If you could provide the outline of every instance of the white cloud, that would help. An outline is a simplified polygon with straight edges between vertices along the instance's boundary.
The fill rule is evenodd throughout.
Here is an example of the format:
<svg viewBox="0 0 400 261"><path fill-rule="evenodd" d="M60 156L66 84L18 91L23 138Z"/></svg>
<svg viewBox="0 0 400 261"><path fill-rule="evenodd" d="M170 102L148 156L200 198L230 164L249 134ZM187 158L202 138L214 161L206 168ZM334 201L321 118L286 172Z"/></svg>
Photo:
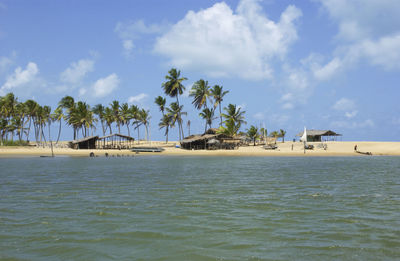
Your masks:
<svg viewBox="0 0 400 261"><path fill-rule="evenodd" d="M15 88L26 85L26 84L31 82L35 79L36 75L40 72L36 64L30 61L27 65L25 70L24 71L21 67L17 67L12 75L9 76L4 84L1 86L0 91L0 95L4 95L6 92L11 91Z"/></svg>
<svg viewBox="0 0 400 261"><path fill-rule="evenodd" d="M349 119L354 118L358 113L358 111L356 109L356 105L354 101L346 98L341 98L334 104L332 108L335 110L342 112L344 112L344 116Z"/></svg>
<svg viewBox="0 0 400 261"><path fill-rule="evenodd" d="M330 79L333 75L335 75L340 68L341 66L341 60L338 58L336 57L329 62L329 63L322 67L318 66L313 70L314 77L319 80L326 80Z"/></svg>
<svg viewBox="0 0 400 261"><path fill-rule="evenodd" d="M312 87L309 81L309 74L307 71L300 69L295 69L287 67L284 70L284 76L281 82L284 94L281 97L279 101L282 105L282 108L287 110L295 108L296 105L301 104L305 104L311 92Z"/></svg>
<svg viewBox="0 0 400 261"><path fill-rule="evenodd" d="M265 118L265 117L264 113L260 112L257 113L252 116L257 120L264 120Z"/></svg>
<svg viewBox="0 0 400 261"><path fill-rule="evenodd" d="M144 34L156 34L161 32L166 29L166 25L162 24L156 24L146 25L143 20L124 22L118 22L114 30L118 35L122 42L122 47L123 45L125 56L131 56L132 52L135 47L134 40L138 39Z"/></svg>
<svg viewBox="0 0 400 261"><path fill-rule="evenodd" d="M82 59L77 62L73 62L66 70L61 73L60 77L61 81L68 83L75 84L80 82L89 72L93 71L94 64L94 60Z"/></svg>
<svg viewBox="0 0 400 261"><path fill-rule="evenodd" d="M99 79L93 84L92 89L94 96L99 97L104 97L108 95L118 87L120 81L118 77L115 73L112 74L104 78Z"/></svg>
<svg viewBox="0 0 400 261"><path fill-rule="evenodd" d="M235 13L225 2L218 3L207 9L196 12L190 10L184 18L177 23L165 34L158 38L154 49L156 53L161 54L169 58L169 63L180 68L199 70L210 76L236 76L247 79L260 79L272 77L271 63L275 60L283 59L292 43L297 39L297 33L294 22L302 15L301 11L294 6L288 6L277 23L267 18L257 0L241 0Z"/></svg>
<svg viewBox="0 0 400 261"><path fill-rule="evenodd" d="M355 107L355 102L352 100L345 98L341 98L333 105L333 109L340 111L344 111L353 110Z"/></svg>
<svg viewBox="0 0 400 261"><path fill-rule="evenodd" d="M7 56L0 57L0 74L4 72L13 64L16 57L16 51L12 52L10 56L7 57Z"/></svg>
<svg viewBox="0 0 400 261"><path fill-rule="evenodd" d="M398 15L400 11L400 1L396 0L318 0L329 15L338 25L338 32L336 39L339 44L335 51L335 56L329 63L324 66L317 66L315 73L316 80L327 80L343 68L354 66L361 61L365 61L370 64L375 66L379 66L387 70L400 70L400 16Z"/></svg>
<svg viewBox="0 0 400 261"><path fill-rule="evenodd" d="M129 103L142 103L148 96L147 94L143 93L140 94L135 96L133 96L129 97L128 100Z"/></svg>

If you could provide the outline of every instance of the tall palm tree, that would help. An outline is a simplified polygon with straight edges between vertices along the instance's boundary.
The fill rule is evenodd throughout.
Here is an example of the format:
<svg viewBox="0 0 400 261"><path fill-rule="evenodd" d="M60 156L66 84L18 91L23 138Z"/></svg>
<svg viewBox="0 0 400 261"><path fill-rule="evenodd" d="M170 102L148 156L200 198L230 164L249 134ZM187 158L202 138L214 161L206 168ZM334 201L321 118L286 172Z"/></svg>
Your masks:
<svg viewBox="0 0 400 261"><path fill-rule="evenodd" d="M29 99L30 100L26 100L24 104L27 115L27 119L26 123L30 123L29 124L27 128L26 139L27 143L29 140L30 131L31 127L31 123L34 121L38 107L39 106L37 102L33 100Z"/></svg>
<svg viewBox="0 0 400 261"><path fill-rule="evenodd" d="M188 136L190 136L190 130L191 122L189 119L187 122L188 132Z"/></svg>
<svg viewBox="0 0 400 261"><path fill-rule="evenodd" d="M165 77L166 81L162 84L162 88L164 89L165 94L171 97L176 97L177 102L176 102L178 107L180 107L179 100L179 95L182 95L184 90L185 90L185 86L181 83L186 80L188 79L184 77L180 77L180 71L175 68L172 68ZM180 139L184 136L183 132L183 128L181 122L178 121L179 129L179 135ZM181 119L181 115L178 115L180 119Z"/></svg>
<svg viewBox="0 0 400 261"><path fill-rule="evenodd" d="M280 129L279 135L282 139L283 144L284 143L284 139L286 134L286 131L282 129Z"/></svg>
<svg viewBox="0 0 400 261"><path fill-rule="evenodd" d="M110 105L114 115L115 121L115 122L117 125L118 129L118 133L120 133L120 126L122 121L121 117L119 101L114 100Z"/></svg>
<svg viewBox="0 0 400 261"><path fill-rule="evenodd" d="M143 109L139 111L139 119L144 126L145 126L146 134L146 140L149 141L149 131L148 126L149 128L149 122L151 118L150 114L148 113L151 111Z"/></svg>
<svg viewBox="0 0 400 261"><path fill-rule="evenodd" d="M214 117L214 109L204 108L202 112L199 113L199 116L203 118L205 121L205 132L207 131L207 127L208 125L211 129L212 123L212 122L215 118Z"/></svg>
<svg viewBox="0 0 400 261"><path fill-rule="evenodd" d="M103 134L104 137L106 132L105 120L105 108L102 104L98 104L94 106L92 110L95 115L97 115L97 116L101 123Z"/></svg>
<svg viewBox="0 0 400 261"><path fill-rule="evenodd" d="M168 140L169 128L174 126L172 124L172 119L171 115L167 114L164 114L159 123L159 129L165 128L165 132L164 134L166 137L166 143L168 143Z"/></svg>
<svg viewBox="0 0 400 261"><path fill-rule="evenodd" d="M115 119L114 117L113 110L111 109L112 108L106 107L104 111L104 120L106 124L109 129L110 133L110 136L112 133L112 123L113 123Z"/></svg>
<svg viewBox="0 0 400 261"><path fill-rule="evenodd" d="M210 88L208 85L208 81L206 81L202 79L200 79L200 80L194 83L191 90L189 95L190 97L194 97L192 103L195 107L195 108L199 110L204 107L207 108L207 100L210 96Z"/></svg>
<svg viewBox="0 0 400 261"><path fill-rule="evenodd" d="M69 96L64 96L60 101L58 104L59 107L66 110L66 112L64 112L64 119L66 120L67 124L73 127L73 139L76 140L77 134L77 128L75 125L74 126L70 120L72 116L72 114L75 108L75 101L73 97Z"/></svg>
<svg viewBox="0 0 400 261"><path fill-rule="evenodd" d="M251 139L253 140L254 144L255 147L256 145L256 140L259 136L258 132L258 128L257 127L252 125L248 130L247 128L247 136Z"/></svg>
<svg viewBox="0 0 400 261"><path fill-rule="evenodd" d="M210 91L211 95L214 99L214 109L218 106L219 106L220 120L220 126L222 126L222 117L221 104L223 100L223 97L230 91L223 91L223 87L218 85L215 85Z"/></svg>
<svg viewBox="0 0 400 261"><path fill-rule="evenodd" d="M63 111L61 107L57 107L54 111L52 115L51 116L53 122L58 121L59 123L59 129L57 138L56 143L56 145L59 141L60 135L61 135L62 121L64 117Z"/></svg>
<svg viewBox="0 0 400 261"><path fill-rule="evenodd" d="M221 127L222 131L222 132L227 133L227 134L232 136L236 135L240 128L242 124L246 124L246 122L244 119L244 115L245 111L241 111L241 108L237 108L237 106L229 103L228 107L224 107L224 110L228 113L222 115L225 119L224 124L225 122L225 127Z"/></svg>
<svg viewBox="0 0 400 261"><path fill-rule="evenodd" d="M130 136L130 130L129 128L130 122L133 118L132 111L131 113L131 109L128 104L129 103L123 103L120 107L120 113L121 121L122 125L126 125L128 132L128 136Z"/></svg>
<svg viewBox="0 0 400 261"><path fill-rule="evenodd" d="M182 120L181 115L187 115L187 112L183 112L183 105L181 106L178 105L178 103L174 102L170 104L170 107L166 108L167 111L169 116L171 116L172 125L175 125L176 122L178 122L178 126L181 126L182 124ZM181 141L181 134L179 131L179 138Z"/></svg>
<svg viewBox="0 0 400 261"><path fill-rule="evenodd" d="M161 96L159 96L155 98L155 105L156 103L159 107L159 108L163 115L164 115L166 102L166 99Z"/></svg>
<svg viewBox="0 0 400 261"><path fill-rule="evenodd" d="M137 140L138 144L140 143L139 138L139 126L141 124L139 120L139 107L135 105L131 105L130 108L130 112L132 116L132 121L133 119L132 125L136 125L134 129L137 129L138 133L138 136Z"/></svg>

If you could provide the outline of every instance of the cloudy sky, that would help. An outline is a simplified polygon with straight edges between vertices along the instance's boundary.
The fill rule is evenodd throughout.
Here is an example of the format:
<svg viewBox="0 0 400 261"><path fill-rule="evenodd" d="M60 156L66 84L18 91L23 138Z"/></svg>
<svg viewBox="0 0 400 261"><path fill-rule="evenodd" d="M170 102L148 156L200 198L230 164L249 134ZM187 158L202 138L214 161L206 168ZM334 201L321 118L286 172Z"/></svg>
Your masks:
<svg viewBox="0 0 400 261"><path fill-rule="evenodd" d="M153 100L162 93L161 85L169 69L176 66L188 80L184 84L189 89L196 80L205 79L212 86L218 84L230 91L223 104L234 103L245 109L248 125L265 125L269 131L283 129L287 130L287 139L291 139L306 126L310 129L331 129L344 135L342 140L399 140L400 126L399 84L400 76L400 1L396 0L260 0L220 1L202 0L195 1L171 0L98 1L0 0L0 96L12 91L23 101L31 97L43 105L55 107L62 96L69 95L93 105L99 103L108 104L114 100L136 104L151 111L151 138L163 140L163 133L157 126L161 115ZM183 103L188 114L187 120L192 120L191 133L201 132L205 125L191 105L191 97L183 97ZM72 138L72 130L64 132L64 139ZM177 138L177 129L171 131L172 140Z"/></svg>

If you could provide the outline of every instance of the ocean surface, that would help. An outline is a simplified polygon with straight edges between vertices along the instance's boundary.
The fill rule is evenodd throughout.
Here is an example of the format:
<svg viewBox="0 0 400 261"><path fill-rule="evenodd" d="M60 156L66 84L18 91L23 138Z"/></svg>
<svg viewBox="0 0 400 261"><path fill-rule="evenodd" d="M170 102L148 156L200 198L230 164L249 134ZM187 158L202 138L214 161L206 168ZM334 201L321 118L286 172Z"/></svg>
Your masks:
<svg viewBox="0 0 400 261"><path fill-rule="evenodd" d="M396 260L400 260L400 157L308 157L304 158L288 157L190 157L139 156L115 158L0 158L0 260Z"/></svg>

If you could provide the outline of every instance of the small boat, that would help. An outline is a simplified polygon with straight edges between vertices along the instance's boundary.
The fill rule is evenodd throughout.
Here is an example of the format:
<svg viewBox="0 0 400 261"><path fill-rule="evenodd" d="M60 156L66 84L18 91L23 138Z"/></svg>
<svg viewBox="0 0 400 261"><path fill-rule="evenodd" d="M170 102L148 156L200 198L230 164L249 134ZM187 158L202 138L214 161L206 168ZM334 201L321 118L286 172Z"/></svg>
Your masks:
<svg viewBox="0 0 400 261"><path fill-rule="evenodd" d="M365 155L370 155L371 157L372 153L371 152L367 152L355 151L357 153Z"/></svg>
<svg viewBox="0 0 400 261"><path fill-rule="evenodd" d="M165 150L164 148L160 147L136 147L131 149L132 152L161 152Z"/></svg>

